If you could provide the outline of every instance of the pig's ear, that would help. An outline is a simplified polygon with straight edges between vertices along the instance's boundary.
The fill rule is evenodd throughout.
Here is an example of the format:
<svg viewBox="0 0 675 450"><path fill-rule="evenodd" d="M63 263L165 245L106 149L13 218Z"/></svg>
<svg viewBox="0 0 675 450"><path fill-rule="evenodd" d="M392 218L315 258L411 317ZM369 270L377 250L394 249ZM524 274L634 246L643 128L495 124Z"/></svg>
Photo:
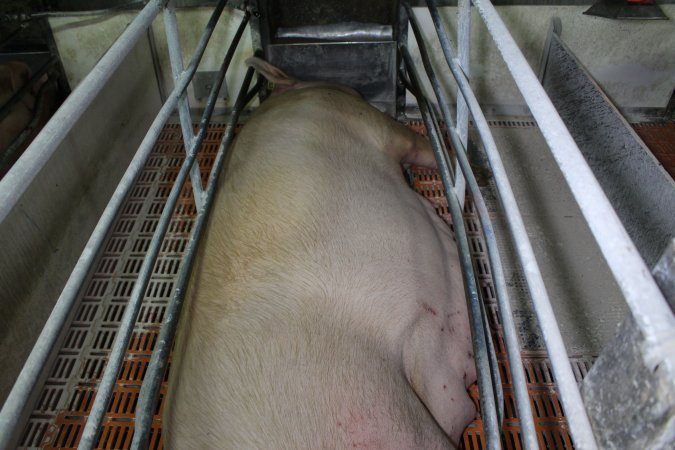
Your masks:
<svg viewBox="0 0 675 450"><path fill-rule="evenodd" d="M290 77L278 68L258 57L251 57L244 62L249 66L254 68L269 81L280 86L291 86L297 83L297 80Z"/></svg>

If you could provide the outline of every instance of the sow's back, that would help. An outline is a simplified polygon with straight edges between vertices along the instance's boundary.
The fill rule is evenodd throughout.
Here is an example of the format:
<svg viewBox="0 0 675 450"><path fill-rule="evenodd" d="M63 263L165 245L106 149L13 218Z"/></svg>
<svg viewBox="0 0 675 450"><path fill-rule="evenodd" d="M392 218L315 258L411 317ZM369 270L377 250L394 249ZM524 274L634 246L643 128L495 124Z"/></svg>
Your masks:
<svg viewBox="0 0 675 450"><path fill-rule="evenodd" d="M428 142L342 88L309 85L287 90L263 103L238 135L221 180L193 273L175 346L163 426L166 445L171 449L325 449L329 448L406 449L454 448L476 410L465 389L475 378L466 307L456 248L447 225L438 218L427 201L407 187L400 164L435 165Z"/></svg>

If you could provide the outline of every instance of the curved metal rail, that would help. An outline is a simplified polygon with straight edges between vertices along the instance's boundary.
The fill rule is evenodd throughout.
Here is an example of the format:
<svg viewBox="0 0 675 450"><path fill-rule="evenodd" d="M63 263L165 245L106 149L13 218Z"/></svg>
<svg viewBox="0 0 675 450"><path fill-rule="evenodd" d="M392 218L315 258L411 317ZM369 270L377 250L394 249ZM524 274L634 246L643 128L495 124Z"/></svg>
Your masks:
<svg viewBox="0 0 675 450"><path fill-rule="evenodd" d="M151 426L158 399L161 385L180 315L192 265L202 233L207 221L221 170L234 137L234 133L240 114L245 106L262 86L262 77L249 93L247 90L253 75L254 68L249 68L243 82L214 161L214 165L210 173L203 204L198 213L193 232L182 260L177 278L173 296L167 308L166 316L162 326L146 372L143 380L136 412L136 421L133 441L131 446L132 450L144 449L148 447L151 431Z"/></svg>
<svg viewBox="0 0 675 450"><path fill-rule="evenodd" d="M500 441L499 434L499 423L497 418L496 403L492 381L487 339L475 274L473 269L467 236L461 208L453 189L453 179L448 161L441 142L441 138L437 125L433 120L429 106L426 100L421 94L420 82L408 50L405 45L400 45L399 50L403 58L413 90L414 95L418 95L417 100L430 138L440 174L446 191L453 222L466 294L472 331L472 340L475 360L477 368L478 382L483 420L487 436L487 444L489 449L498 449Z"/></svg>
<svg viewBox="0 0 675 450"><path fill-rule="evenodd" d="M138 314L146 290L165 234L169 226L171 217L182 188L194 165L212 115L220 88L222 84L238 43L249 20L250 15L246 14L240 25L238 30L222 63L211 90L200 122L197 136L192 140L192 144L187 156L183 163L166 202L142 264L130 298L126 308L103 374L97 389L97 393L84 429L79 445L77 450L92 450L97 443L102 420L111 398L113 390ZM239 95L239 104L245 97L247 85ZM249 83L252 75L246 78Z"/></svg>

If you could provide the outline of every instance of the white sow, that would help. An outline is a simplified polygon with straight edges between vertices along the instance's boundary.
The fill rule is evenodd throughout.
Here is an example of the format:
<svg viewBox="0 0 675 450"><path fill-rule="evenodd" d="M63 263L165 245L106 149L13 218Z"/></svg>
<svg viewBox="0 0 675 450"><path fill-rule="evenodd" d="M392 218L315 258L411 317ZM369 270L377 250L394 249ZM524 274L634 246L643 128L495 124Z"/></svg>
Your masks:
<svg viewBox="0 0 675 450"><path fill-rule="evenodd" d="M437 216L428 202L409 188L402 174L401 162L435 166L429 142L362 101L348 88L322 83L297 82L260 59L249 61L285 91L263 103L240 132L221 178L208 227L196 261L175 346L163 427L168 449L453 449L476 412L465 388L476 379L466 305L456 248L447 225Z"/></svg>

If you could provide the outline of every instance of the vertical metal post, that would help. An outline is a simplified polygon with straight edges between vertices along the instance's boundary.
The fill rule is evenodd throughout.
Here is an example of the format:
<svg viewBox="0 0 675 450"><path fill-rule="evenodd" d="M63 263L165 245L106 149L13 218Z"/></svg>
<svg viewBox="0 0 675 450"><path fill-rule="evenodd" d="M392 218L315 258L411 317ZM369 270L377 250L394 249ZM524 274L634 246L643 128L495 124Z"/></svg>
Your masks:
<svg viewBox="0 0 675 450"><path fill-rule="evenodd" d="M157 50L156 40L153 27L151 23L147 30L148 41L149 49L151 54L153 67L157 84L158 91L161 103L165 103L167 98L166 90L163 81L163 73Z"/></svg>
<svg viewBox="0 0 675 450"><path fill-rule="evenodd" d="M408 0L399 0L398 4L397 45L407 45L408 37L408 12L405 7ZM405 116L406 100L406 89L401 80L397 78L396 89L396 117L401 118ZM397 66L397 72L405 71L405 65L398 51L396 56Z"/></svg>
<svg viewBox="0 0 675 450"><path fill-rule="evenodd" d="M470 80L470 63L471 41L471 0L458 0L458 9L457 13L458 19L458 53L461 69ZM457 91L457 120L456 124L461 143L465 149L468 149L468 123L469 117L467 105L460 90ZM465 178L459 175L456 180L455 189L460 195L465 188ZM463 194L460 197L463 206ZM455 172L461 173L458 167Z"/></svg>
<svg viewBox="0 0 675 450"><path fill-rule="evenodd" d="M183 71L183 59L178 30L175 6L174 0L169 0L164 12L164 17L165 29L174 84L175 84ZM194 137L189 104L187 96L187 91L185 91L180 99L178 108L181 128L183 136L184 147L186 152L191 148ZM190 173L190 177L193 189L195 204L198 209L201 207L203 200L203 189L200 174L199 163L197 160Z"/></svg>

